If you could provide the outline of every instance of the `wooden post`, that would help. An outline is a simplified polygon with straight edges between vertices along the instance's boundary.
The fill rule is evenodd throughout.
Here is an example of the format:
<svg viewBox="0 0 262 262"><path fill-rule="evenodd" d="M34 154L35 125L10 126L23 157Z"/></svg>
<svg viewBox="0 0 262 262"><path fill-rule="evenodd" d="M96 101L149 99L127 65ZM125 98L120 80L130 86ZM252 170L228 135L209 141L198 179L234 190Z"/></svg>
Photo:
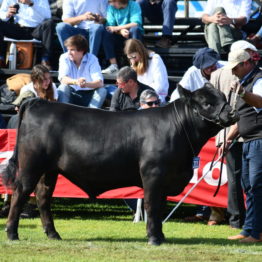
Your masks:
<svg viewBox="0 0 262 262"><path fill-rule="evenodd" d="M184 6L185 18L188 18L189 16L189 0L184 0Z"/></svg>

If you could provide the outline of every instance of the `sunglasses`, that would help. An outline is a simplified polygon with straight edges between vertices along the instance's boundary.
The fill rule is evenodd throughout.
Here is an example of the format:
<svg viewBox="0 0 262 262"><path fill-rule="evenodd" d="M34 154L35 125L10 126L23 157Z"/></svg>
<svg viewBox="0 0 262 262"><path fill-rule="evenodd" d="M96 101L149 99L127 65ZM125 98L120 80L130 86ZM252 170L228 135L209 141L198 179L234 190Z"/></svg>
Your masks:
<svg viewBox="0 0 262 262"><path fill-rule="evenodd" d="M157 100L153 101L145 102L143 103L149 105L147 106L160 105L160 100Z"/></svg>

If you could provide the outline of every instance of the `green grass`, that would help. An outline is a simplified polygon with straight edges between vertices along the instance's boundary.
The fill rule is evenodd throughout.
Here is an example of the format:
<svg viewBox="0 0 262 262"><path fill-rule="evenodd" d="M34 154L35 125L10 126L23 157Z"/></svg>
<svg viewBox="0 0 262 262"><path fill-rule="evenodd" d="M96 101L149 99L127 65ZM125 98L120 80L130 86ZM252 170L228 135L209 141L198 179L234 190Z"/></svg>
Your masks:
<svg viewBox="0 0 262 262"><path fill-rule="evenodd" d="M208 226L202 223L183 223L181 217L193 212L192 206L185 205L178 209L174 219L168 221L163 228L167 241L158 248L147 244L144 222L132 223L132 216L121 200L100 200L95 203L91 203L87 200L79 200L57 199L53 206L56 227L62 238L62 241L48 240L42 230L40 219L21 219L19 229L20 241L8 241L4 229L6 219L0 219L0 261L16 262L46 261L59 262L70 261L74 262L89 261L104 261L108 262L123 261L144 261L148 262L155 261L218 261L253 261L261 261L262 249L260 244L252 245L243 244L226 240L227 236L238 233L240 231L231 229L227 225L213 226Z"/></svg>

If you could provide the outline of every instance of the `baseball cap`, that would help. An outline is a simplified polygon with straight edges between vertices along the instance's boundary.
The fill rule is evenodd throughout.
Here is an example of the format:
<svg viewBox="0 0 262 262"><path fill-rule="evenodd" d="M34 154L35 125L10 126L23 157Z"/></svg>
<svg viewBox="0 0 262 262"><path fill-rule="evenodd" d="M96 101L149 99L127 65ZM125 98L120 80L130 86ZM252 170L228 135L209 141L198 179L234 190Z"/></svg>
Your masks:
<svg viewBox="0 0 262 262"><path fill-rule="evenodd" d="M214 50L210 48L206 47L198 50L195 54L193 58L193 65L199 69L204 69L209 67L217 63L217 62L220 58L220 55Z"/></svg>
<svg viewBox="0 0 262 262"><path fill-rule="evenodd" d="M250 49L254 51L257 51L257 49L254 45L247 41L243 40L240 40L235 42L231 45L230 50L231 52L235 50L241 49L242 50Z"/></svg>
<svg viewBox="0 0 262 262"><path fill-rule="evenodd" d="M238 49L238 50L231 51L228 56L228 63L223 68L232 69L240 63L249 60L251 58L250 54L244 50L242 50Z"/></svg>
<svg viewBox="0 0 262 262"><path fill-rule="evenodd" d="M24 100L28 98L32 98L36 96L35 95L32 91L26 91L22 93L11 103L17 106L20 106L23 101Z"/></svg>

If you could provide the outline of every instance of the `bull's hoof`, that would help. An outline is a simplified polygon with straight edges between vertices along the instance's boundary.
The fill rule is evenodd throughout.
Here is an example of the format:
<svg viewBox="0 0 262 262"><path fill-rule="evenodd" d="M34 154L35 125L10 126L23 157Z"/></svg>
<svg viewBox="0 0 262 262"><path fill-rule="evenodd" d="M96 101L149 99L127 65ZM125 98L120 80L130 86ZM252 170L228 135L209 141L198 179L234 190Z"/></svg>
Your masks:
<svg viewBox="0 0 262 262"><path fill-rule="evenodd" d="M162 244L164 241L164 237L158 238L154 237L150 237L148 243L150 245L158 246Z"/></svg>
<svg viewBox="0 0 262 262"><path fill-rule="evenodd" d="M49 239L58 240L62 240L62 239L58 233L57 232L53 232L48 234L47 235Z"/></svg>
<svg viewBox="0 0 262 262"><path fill-rule="evenodd" d="M8 239L12 241L19 240L18 234L7 233L7 235Z"/></svg>

